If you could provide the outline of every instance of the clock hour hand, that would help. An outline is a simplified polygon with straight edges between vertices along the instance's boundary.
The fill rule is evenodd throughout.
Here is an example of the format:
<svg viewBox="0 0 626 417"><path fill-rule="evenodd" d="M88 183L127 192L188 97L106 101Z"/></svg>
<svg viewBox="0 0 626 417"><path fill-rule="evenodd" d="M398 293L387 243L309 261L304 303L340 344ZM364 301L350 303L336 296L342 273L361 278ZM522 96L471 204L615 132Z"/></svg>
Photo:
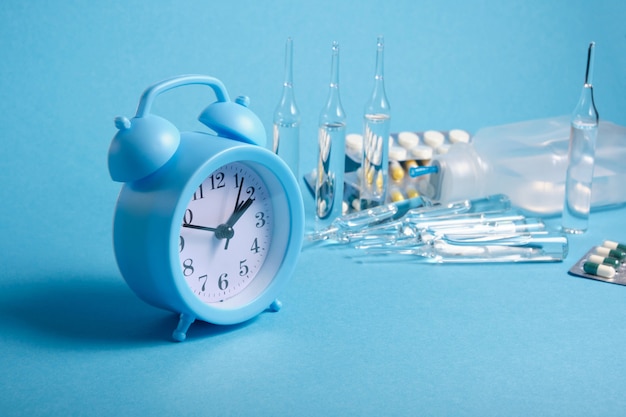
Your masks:
<svg viewBox="0 0 626 417"><path fill-rule="evenodd" d="M226 245L225 249L227 249L229 240L234 236L234 231L232 227L227 224L222 224L216 228L185 223L184 222L183 227L198 230L214 232L217 239L221 240L226 238Z"/></svg>
<svg viewBox="0 0 626 417"><path fill-rule="evenodd" d="M215 232L219 229L205 226L196 225L185 223L181 226L188 228L199 230Z"/></svg>

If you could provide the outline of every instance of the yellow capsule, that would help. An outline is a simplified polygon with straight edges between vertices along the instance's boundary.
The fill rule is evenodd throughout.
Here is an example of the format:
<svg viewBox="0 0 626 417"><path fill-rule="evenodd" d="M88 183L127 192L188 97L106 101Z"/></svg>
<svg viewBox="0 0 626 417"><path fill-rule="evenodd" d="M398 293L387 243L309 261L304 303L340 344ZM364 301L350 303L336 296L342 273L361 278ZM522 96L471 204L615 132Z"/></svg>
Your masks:
<svg viewBox="0 0 626 417"><path fill-rule="evenodd" d="M391 191L390 196L392 202L397 202L405 200L405 199L401 191L395 189Z"/></svg>
<svg viewBox="0 0 626 417"><path fill-rule="evenodd" d="M419 196L419 192L415 189L412 187L410 187L406 189L407 196L409 199L414 198Z"/></svg>
<svg viewBox="0 0 626 417"><path fill-rule="evenodd" d="M366 176L367 184L370 185L373 183L374 179L375 169L372 167L370 167L370 168L367 172Z"/></svg>
<svg viewBox="0 0 626 417"><path fill-rule="evenodd" d="M382 171L379 171L377 176L376 183L378 190L382 190L383 188L383 183L384 183Z"/></svg>
<svg viewBox="0 0 626 417"><path fill-rule="evenodd" d="M403 162L404 167L407 173L410 169L412 167L417 167L418 165L416 161L414 160L407 160Z"/></svg>
<svg viewBox="0 0 626 417"><path fill-rule="evenodd" d="M395 181L400 181L404 178L405 174L404 170L400 164L396 161L391 161L390 166L390 170L391 178Z"/></svg>

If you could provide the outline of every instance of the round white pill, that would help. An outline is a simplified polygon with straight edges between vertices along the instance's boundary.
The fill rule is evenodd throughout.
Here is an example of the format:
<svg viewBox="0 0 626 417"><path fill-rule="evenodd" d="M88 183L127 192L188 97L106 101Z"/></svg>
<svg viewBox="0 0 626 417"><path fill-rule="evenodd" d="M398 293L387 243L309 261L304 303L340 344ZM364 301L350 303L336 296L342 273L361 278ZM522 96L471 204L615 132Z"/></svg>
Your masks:
<svg viewBox="0 0 626 417"><path fill-rule="evenodd" d="M440 155L446 154L449 152L451 145L447 144L444 144L436 148L435 152Z"/></svg>
<svg viewBox="0 0 626 417"><path fill-rule="evenodd" d="M392 146L394 147L390 147L388 156L389 160L402 161L403 161L407 159L407 151L404 147L396 146Z"/></svg>
<svg viewBox="0 0 626 417"><path fill-rule="evenodd" d="M433 150L430 146L418 145L410 150L410 157L417 160L428 160L432 159L433 154Z"/></svg>
<svg viewBox="0 0 626 417"><path fill-rule="evenodd" d="M392 146L389 150L389 160L392 161L406 161L407 157L407 150L400 146Z"/></svg>
<svg viewBox="0 0 626 417"><path fill-rule="evenodd" d="M469 133L463 130L458 129L454 129L449 131L449 138L451 143L467 143L470 141L470 137Z"/></svg>
<svg viewBox="0 0 626 417"><path fill-rule="evenodd" d="M409 149L414 147L419 144L419 136L417 133L406 131L399 133L397 139L399 145L405 148Z"/></svg>
<svg viewBox="0 0 626 417"><path fill-rule="evenodd" d="M424 132L423 136L424 140L425 143L433 148L437 148L443 144L445 140L445 136L440 132L438 131L431 130Z"/></svg>

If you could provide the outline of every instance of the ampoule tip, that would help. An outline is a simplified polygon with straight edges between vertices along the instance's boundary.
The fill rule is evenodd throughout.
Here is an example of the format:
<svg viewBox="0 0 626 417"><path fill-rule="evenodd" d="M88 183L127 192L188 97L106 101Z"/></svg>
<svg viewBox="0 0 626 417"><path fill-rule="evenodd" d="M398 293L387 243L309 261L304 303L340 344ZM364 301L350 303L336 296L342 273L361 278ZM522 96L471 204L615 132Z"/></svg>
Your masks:
<svg viewBox="0 0 626 417"><path fill-rule="evenodd" d="M585 78L585 86L591 86L592 84L593 69L594 57L594 53L595 43L593 40L589 45L588 49L588 53L586 69Z"/></svg>

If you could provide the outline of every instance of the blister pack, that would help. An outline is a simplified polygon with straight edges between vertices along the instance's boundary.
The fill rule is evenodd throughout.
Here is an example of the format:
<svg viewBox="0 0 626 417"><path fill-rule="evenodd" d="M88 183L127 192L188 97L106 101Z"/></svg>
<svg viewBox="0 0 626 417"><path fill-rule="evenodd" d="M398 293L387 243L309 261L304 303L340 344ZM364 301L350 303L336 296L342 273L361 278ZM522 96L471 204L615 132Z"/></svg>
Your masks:
<svg viewBox="0 0 626 417"><path fill-rule="evenodd" d="M573 275L620 285L626 285L626 244L619 243L614 241L606 240L601 245L591 248L568 272Z"/></svg>

